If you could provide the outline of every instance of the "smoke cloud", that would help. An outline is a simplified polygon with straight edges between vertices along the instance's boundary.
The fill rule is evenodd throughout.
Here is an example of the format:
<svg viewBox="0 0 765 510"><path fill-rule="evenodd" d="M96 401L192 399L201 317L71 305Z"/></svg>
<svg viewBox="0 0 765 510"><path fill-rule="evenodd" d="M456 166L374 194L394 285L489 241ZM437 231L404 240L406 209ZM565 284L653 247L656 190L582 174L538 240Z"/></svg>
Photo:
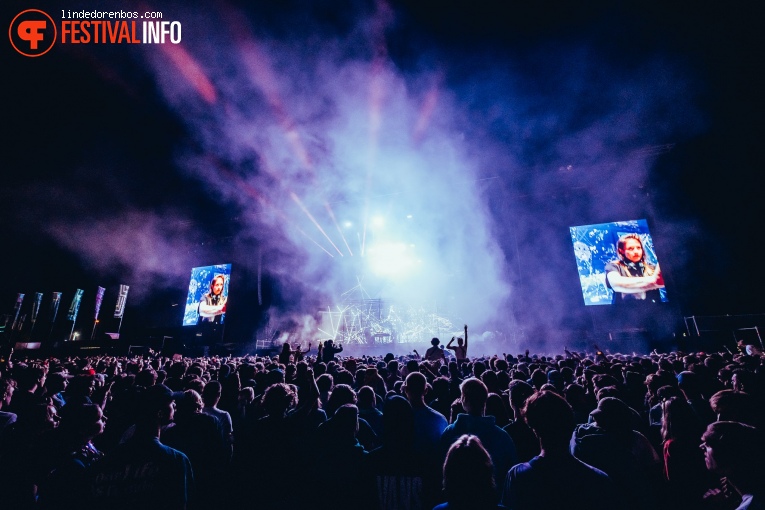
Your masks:
<svg viewBox="0 0 765 510"><path fill-rule="evenodd" d="M448 310L450 315L481 324L496 317L510 293L502 250L486 200L481 196L481 177L486 171L487 160L479 157L464 132L471 121L453 92L438 86L441 70L431 69L410 77L399 71L391 60L380 55L367 59L347 55L346 47L374 43L374 23L364 19L346 40L281 41L236 30L234 40L227 43L230 62L223 66L204 47L189 50L209 73L209 81L215 85L216 99L212 104L178 77L179 69L168 65L164 54L151 59L165 98L194 134L193 146L179 152L178 164L203 182L220 200L237 205L247 220L240 235L259 239L268 271L285 284L297 285L307 303L332 305L360 282L359 297L381 298L387 302ZM222 68L237 70L224 76L215 73Z"/></svg>

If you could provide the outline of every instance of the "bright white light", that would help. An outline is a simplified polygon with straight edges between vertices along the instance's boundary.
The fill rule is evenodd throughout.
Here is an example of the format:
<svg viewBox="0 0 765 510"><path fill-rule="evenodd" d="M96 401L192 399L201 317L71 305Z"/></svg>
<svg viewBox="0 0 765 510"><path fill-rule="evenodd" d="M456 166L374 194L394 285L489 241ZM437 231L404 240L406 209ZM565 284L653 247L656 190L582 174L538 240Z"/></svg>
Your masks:
<svg viewBox="0 0 765 510"><path fill-rule="evenodd" d="M344 223L344 227L347 228L349 228L353 226L352 222L348 221L345 221Z"/></svg>
<svg viewBox="0 0 765 510"><path fill-rule="evenodd" d="M371 221L372 225L376 227L380 227L384 226L385 222L383 217L381 216L374 216Z"/></svg>
<svg viewBox="0 0 765 510"><path fill-rule="evenodd" d="M409 214L405 217L408 219L412 219L413 217L413 215Z"/></svg>
<svg viewBox="0 0 765 510"><path fill-rule="evenodd" d="M367 250L367 256L370 268L374 273L380 276L395 277L406 275L418 262L414 256L413 250L403 243L383 243L374 245Z"/></svg>

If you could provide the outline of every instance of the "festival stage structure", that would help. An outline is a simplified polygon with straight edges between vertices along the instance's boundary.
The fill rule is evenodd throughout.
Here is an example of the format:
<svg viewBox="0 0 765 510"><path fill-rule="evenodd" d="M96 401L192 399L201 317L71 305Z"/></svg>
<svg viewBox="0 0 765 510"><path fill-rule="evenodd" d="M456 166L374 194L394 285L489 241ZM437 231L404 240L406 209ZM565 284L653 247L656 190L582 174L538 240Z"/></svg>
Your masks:
<svg viewBox="0 0 765 510"><path fill-rule="evenodd" d="M331 305L320 312L321 318L319 329L320 334L337 342L348 345L399 344L426 344L432 337L451 336L454 329L453 322L444 312L439 312L438 305L426 306L405 305L371 298L359 281L357 285L342 294L340 304Z"/></svg>
<svg viewBox="0 0 765 510"><path fill-rule="evenodd" d="M437 310L420 307L389 304L379 299L369 299L349 302L342 305L328 306L326 310L321 312L322 320L319 330L322 335L345 344L427 343L431 337L451 336L454 328L452 320L439 314Z"/></svg>

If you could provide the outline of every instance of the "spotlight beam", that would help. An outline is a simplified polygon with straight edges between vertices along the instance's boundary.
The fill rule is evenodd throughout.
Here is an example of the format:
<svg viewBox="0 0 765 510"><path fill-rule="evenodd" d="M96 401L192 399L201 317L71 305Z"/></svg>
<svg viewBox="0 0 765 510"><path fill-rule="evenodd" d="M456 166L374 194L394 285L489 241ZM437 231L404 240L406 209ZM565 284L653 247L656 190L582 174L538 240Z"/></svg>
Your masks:
<svg viewBox="0 0 765 510"><path fill-rule="evenodd" d="M337 229L351 256L353 256L353 253L341 229L329 204L329 203L325 202L325 207L333 222Z"/></svg>
<svg viewBox="0 0 765 510"><path fill-rule="evenodd" d="M304 168L308 171L311 181L315 181L315 169L300 135L297 124L287 111L286 103L281 97L277 75L267 53L263 51L250 31L242 21L243 17L238 15L230 6L226 13L228 22L236 39L242 60L254 85L260 90L270 107L294 155ZM298 200L298 204L341 256L343 255L316 220ZM330 214L334 218L330 205L325 202L325 206ZM293 200L298 197L292 193Z"/></svg>
<svg viewBox="0 0 765 510"><path fill-rule="evenodd" d="M237 189L243 190L249 195L254 198L264 207L273 210L287 225L296 229L297 231L331 257L334 258L334 256L320 244L312 238L291 220L274 204L238 175L229 169L219 160L214 160L213 165L218 171L222 175L226 178L223 182L232 182Z"/></svg>
<svg viewBox="0 0 765 510"><path fill-rule="evenodd" d="M271 61L267 53L262 51L256 40L234 13L229 13L229 22L237 39L242 60L249 73L251 80L263 94L282 130L283 134L296 158L308 172L312 183L316 177L314 165L301 138L296 121L289 115L286 105L279 91L279 83ZM328 240L341 256L344 255L335 245L316 220L300 202L300 207ZM330 214L335 219L330 206L325 200L325 206ZM297 196L291 193L294 201Z"/></svg>
<svg viewBox="0 0 765 510"><path fill-rule="evenodd" d="M310 219L316 227L325 237L341 257L344 256L343 254L327 234L314 217L308 210L299 198L294 192L289 192L292 199Z"/></svg>

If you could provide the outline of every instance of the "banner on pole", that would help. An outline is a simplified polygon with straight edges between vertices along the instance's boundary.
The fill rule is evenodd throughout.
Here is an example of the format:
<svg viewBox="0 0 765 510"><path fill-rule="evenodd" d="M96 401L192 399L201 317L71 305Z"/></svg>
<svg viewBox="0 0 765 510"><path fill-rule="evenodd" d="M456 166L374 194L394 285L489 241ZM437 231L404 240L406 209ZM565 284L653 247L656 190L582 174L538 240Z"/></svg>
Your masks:
<svg viewBox="0 0 765 510"><path fill-rule="evenodd" d="M14 317L11 329L16 330L18 325L20 312L23 302L25 295L24 293L18 293L16 302L14 308Z"/></svg>
<svg viewBox="0 0 765 510"><path fill-rule="evenodd" d="M97 292L95 304L95 313L94 317L96 321L98 318L103 299L104 294L105 292L105 288L99 286L98 288L97 286Z"/></svg>
<svg viewBox="0 0 765 510"><path fill-rule="evenodd" d="M51 319L50 320L52 325L54 323L57 316L62 294L61 292L52 292L52 298L50 310Z"/></svg>
<svg viewBox="0 0 765 510"><path fill-rule="evenodd" d="M72 321L76 321L76 319L81 301L84 292L85 291L81 289L77 289L76 291L68 312L67 319Z"/></svg>
<svg viewBox="0 0 765 510"><path fill-rule="evenodd" d="M127 294L128 296L129 287L128 285L121 284L118 298L114 314L114 318L123 318L125 309Z"/></svg>
<svg viewBox="0 0 765 510"><path fill-rule="evenodd" d="M39 292L35 293L35 298L33 302L33 305L31 317L31 322L33 327L37 319L42 302L43 294Z"/></svg>

